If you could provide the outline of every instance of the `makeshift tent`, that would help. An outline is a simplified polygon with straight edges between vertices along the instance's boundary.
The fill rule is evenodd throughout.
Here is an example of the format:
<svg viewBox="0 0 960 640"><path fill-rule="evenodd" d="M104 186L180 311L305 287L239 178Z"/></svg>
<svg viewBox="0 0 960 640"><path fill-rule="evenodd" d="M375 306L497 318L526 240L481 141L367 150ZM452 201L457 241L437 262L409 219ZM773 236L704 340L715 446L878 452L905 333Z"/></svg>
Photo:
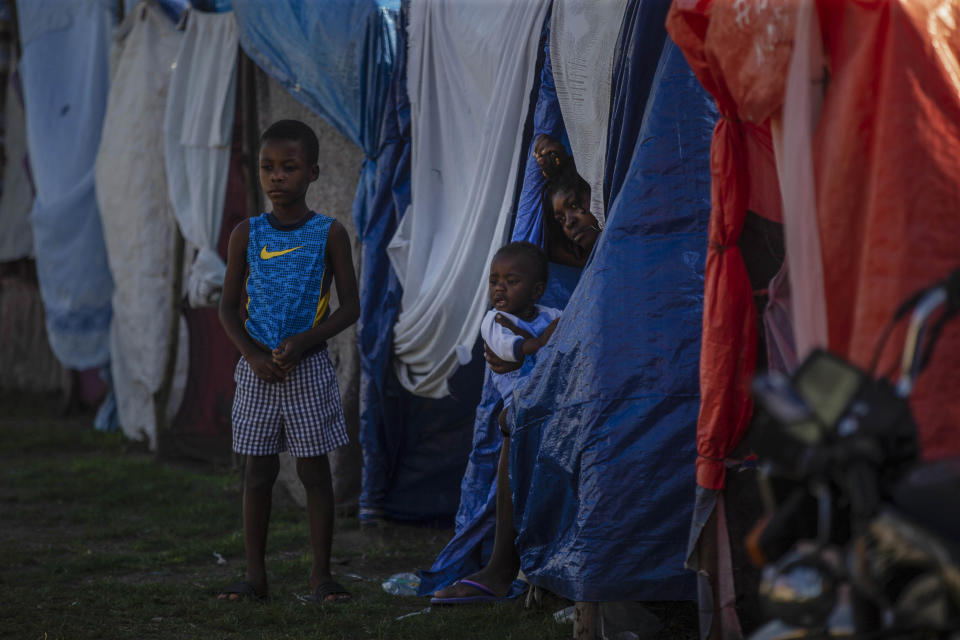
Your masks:
<svg viewBox="0 0 960 640"><path fill-rule="evenodd" d="M175 414L186 383L187 349L186 327L181 327L177 353L169 354L175 275L182 265L175 263L176 221L169 206L166 175L157 169L157 157L163 155L163 121L172 69L184 34L156 7L145 2L121 24L111 53L113 73L104 124L105 132L98 152L95 173L99 209L114 285L111 330L111 368L120 425L129 438L148 441L154 449L157 443L155 397L163 384L168 356L178 359L167 413Z"/></svg>
<svg viewBox="0 0 960 640"><path fill-rule="evenodd" d="M401 312L394 327L395 372L405 388L425 397L439 398L449 394L447 379L458 367L458 352L465 363L474 345L486 303L486 269L495 250L505 239L515 191L523 128L535 72L540 31L548 3L540 0L513 4L487 3L459 5L433 0L423 0L410 6L408 76L414 152L410 169L413 200L390 245L389 256L403 288Z"/></svg>
<svg viewBox="0 0 960 640"><path fill-rule="evenodd" d="M26 113L26 140L36 195L30 218L33 232L39 282L44 303L49 341L55 354L65 366L81 369L105 365L109 360L109 337L112 285L95 196L93 168L107 102L109 45L114 16L103 2L65 3L52 0L18 2L18 22L23 51L20 67Z"/></svg>
<svg viewBox="0 0 960 640"><path fill-rule="evenodd" d="M667 41L657 57L632 59L630 68L653 64L657 69L646 104L626 104L624 113L644 117L636 139L619 141L633 148L631 164L620 191L612 191L607 225L551 340L526 383L518 389L507 421L512 431L511 478L522 568L531 583L577 601L683 599L692 597L694 576L682 570L684 538L692 508L692 471L695 419L698 407L697 368L708 199L707 159L710 129L717 114L675 46ZM621 55L643 52L635 43L662 30L662 21L636 21L620 42Z"/></svg>

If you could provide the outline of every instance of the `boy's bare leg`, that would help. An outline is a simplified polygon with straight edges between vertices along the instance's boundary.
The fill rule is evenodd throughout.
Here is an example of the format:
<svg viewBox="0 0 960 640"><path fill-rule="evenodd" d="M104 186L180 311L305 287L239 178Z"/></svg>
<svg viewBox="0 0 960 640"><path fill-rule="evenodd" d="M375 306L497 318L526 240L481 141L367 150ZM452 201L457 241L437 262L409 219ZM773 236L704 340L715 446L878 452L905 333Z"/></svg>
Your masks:
<svg viewBox="0 0 960 640"><path fill-rule="evenodd" d="M494 547L488 564L478 572L465 578L482 584L501 597L506 596L519 571L520 565L519 557L514 542L516 534L514 528L512 496L509 481L509 460L510 438L504 434L497 468L496 513ZM434 593L437 598L464 597L484 595L475 588L467 584L457 583ZM505 414L501 413L499 420L502 428Z"/></svg>
<svg viewBox="0 0 960 640"><path fill-rule="evenodd" d="M311 590L315 590L318 585L332 580L330 568L334 515L334 497L330 467L326 455L306 458L297 458L296 465L298 475L305 489L307 497L307 507L312 553L312 562L310 578ZM325 598L329 601L348 598L349 594L331 594Z"/></svg>
<svg viewBox="0 0 960 640"><path fill-rule="evenodd" d="M244 539L247 565L246 580L253 585L259 595L266 596L268 590L265 563L265 555L269 520L270 516L273 486L279 471L279 460L277 455L261 456L247 455L245 463L243 489L243 519ZM231 593L224 599L235 600L242 597Z"/></svg>

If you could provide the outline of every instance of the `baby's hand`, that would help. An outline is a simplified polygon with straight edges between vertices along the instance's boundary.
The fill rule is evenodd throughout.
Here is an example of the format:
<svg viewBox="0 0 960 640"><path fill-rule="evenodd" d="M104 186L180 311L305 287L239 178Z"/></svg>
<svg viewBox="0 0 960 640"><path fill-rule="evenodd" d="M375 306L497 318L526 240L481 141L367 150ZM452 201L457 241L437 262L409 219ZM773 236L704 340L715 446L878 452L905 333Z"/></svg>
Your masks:
<svg viewBox="0 0 960 640"><path fill-rule="evenodd" d="M511 320L501 314L497 314L494 319L496 323L504 327L513 333L526 339L529 339L535 337L531 333L519 327Z"/></svg>
<svg viewBox="0 0 960 640"><path fill-rule="evenodd" d="M501 374L507 373L518 369L522 366L522 362L511 362L503 360L496 355L485 342L484 344L484 357L490 368L494 373Z"/></svg>

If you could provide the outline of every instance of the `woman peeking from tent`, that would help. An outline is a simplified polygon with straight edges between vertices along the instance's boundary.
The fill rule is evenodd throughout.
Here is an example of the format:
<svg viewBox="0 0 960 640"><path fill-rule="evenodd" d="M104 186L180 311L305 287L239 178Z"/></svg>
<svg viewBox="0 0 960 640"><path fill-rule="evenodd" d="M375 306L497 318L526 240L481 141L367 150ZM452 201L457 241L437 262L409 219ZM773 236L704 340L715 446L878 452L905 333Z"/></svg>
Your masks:
<svg viewBox="0 0 960 640"><path fill-rule="evenodd" d="M573 159L559 140L541 133L535 140L533 155L545 180L542 192L543 232L542 243L551 262L583 269L600 231L596 218L589 212L590 190L589 184L577 173ZM591 237L584 236L580 242L572 234L584 231ZM568 224L572 225L571 229L565 228Z"/></svg>

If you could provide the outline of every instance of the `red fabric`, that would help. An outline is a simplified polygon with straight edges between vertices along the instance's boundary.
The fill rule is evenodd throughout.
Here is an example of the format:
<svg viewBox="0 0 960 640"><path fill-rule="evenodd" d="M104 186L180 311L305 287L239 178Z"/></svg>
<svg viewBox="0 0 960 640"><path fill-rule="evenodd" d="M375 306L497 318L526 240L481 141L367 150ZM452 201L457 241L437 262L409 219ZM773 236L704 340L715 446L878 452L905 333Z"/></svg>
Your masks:
<svg viewBox="0 0 960 640"><path fill-rule="evenodd" d="M783 206L769 122L768 120L762 127L746 124L744 128L747 174L749 182L749 197L747 205L748 209L769 220L779 223L783 223Z"/></svg>
<svg viewBox="0 0 960 640"><path fill-rule="evenodd" d="M880 332L901 300L960 265L960 19L960 6L952 2L926 0L818 3L825 48L830 65L830 78L813 145L830 349L867 367ZM929 369L919 378L912 402L924 456L931 459L960 453L960 322L946 326ZM903 332L892 336L881 367L882 371L897 363Z"/></svg>
<svg viewBox="0 0 960 640"><path fill-rule="evenodd" d="M741 439L753 410L748 386L755 370L758 334L752 291L742 256L737 245L751 197L746 136L755 135L740 121L742 117L762 124L780 104L792 34L792 13L785 3L769 2L762 7L744 2L742 8L726 2L675 0L667 17L667 30L674 42L681 48L698 79L716 100L721 117L715 128L711 150L712 203L705 277L704 310L700 371L701 406L698 422L696 475L698 484L709 489L722 489L725 481L724 461Z"/></svg>

